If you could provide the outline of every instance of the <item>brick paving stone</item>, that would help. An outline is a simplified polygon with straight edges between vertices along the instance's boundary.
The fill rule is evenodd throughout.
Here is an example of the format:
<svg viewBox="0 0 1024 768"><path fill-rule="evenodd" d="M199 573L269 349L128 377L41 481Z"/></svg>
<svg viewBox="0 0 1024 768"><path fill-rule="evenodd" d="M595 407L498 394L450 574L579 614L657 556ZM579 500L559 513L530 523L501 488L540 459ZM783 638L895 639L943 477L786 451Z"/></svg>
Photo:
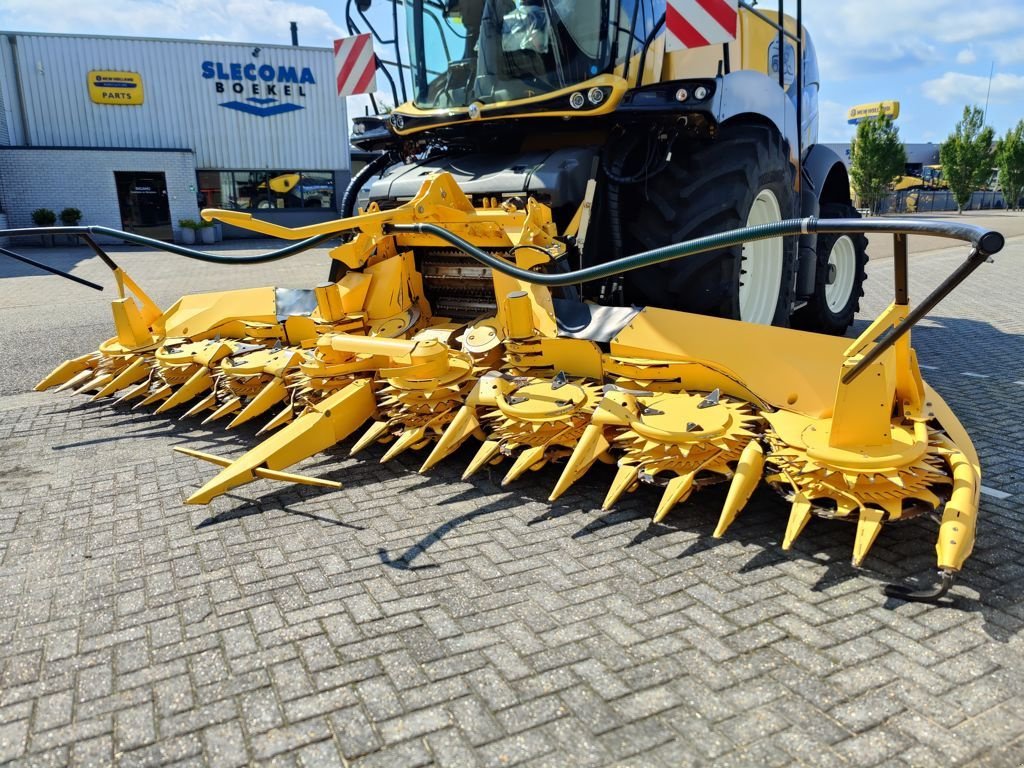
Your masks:
<svg viewBox="0 0 1024 768"><path fill-rule="evenodd" d="M73 702L73 692L68 690L40 697L36 702L34 723L33 728L37 731L42 731L71 723Z"/></svg>
<svg viewBox="0 0 1024 768"><path fill-rule="evenodd" d="M856 736L835 746L837 753L851 765L863 766L874 765L886 762L895 757L912 744L911 742L894 729L881 726L868 732Z"/></svg>
<svg viewBox="0 0 1024 768"><path fill-rule="evenodd" d="M830 716L854 732L862 732L880 724L904 710L905 704L897 692L895 686L888 686L882 689L868 692L852 700L843 703L831 709Z"/></svg>
<svg viewBox="0 0 1024 768"><path fill-rule="evenodd" d="M179 765L191 760L203 759L203 744L199 734L188 734L172 738L164 738L150 745L127 752L121 753L117 760L119 766L144 768L155 765Z"/></svg>
<svg viewBox="0 0 1024 768"><path fill-rule="evenodd" d="M298 750L296 756L298 763L305 768L331 768L335 766L342 768L345 764L338 752L335 744L329 740L304 746Z"/></svg>
<svg viewBox="0 0 1024 768"><path fill-rule="evenodd" d="M45 751L57 747L65 746L100 735L110 733L112 729L112 718L108 715L89 719L77 719L68 725L45 731L32 734L32 751Z"/></svg>
<svg viewBox="0 0 1024 768"><path fill-rule="evenodd" d="M621 726L598 737L598 742L611 756L614 761L628 758L654 748L672 739L673 732L666 721L659 717L649 717L642 720L637 720Z"/></svg>
<svg viewBox="0 0 1024 768"><path fill-rule="evenodd" d="M327 740L332 738L331 730L326 720L322 718L315 718L310 720L278 727L252 737L251 742L252 756L258 760L272 758L279 755L292 752L304 746Z"/></svg>
<svg viewBox="0 0 1024 768"><path fill-rule="evenodd" d="M466 741L457 729L450 728L444 730L431 733L425 737L425 741L431 753L436 764L441 768L465 768L478 765L477 756L471 745Z"/></svg>
<svg viewBox="0 0 1024 768"><path fill-rule="evenodd" d="M539 730L533 730L506 737L483 747L479 750L481 764L487 768L501 766L514 765L548 753L552 748L551 741Z"/></svg>
<svg viewBox="0 0 1024 768"><path fill-rule="evenodd" d="M109 766L113 761L113 752L112 737L108 734L76 742L72 747L70 752L72 764L85 767L100 766Z"/></svg>
<svg viewBox="0 0 1024 768"><path fill-rule="evenodd" d="M425 744L419 741L409 741L385 747L379 751L355 761L351 765L361 768L418 768L432 764L433 758Z"/></svg>
<svg viewBox="0 0 1024 768"><path fill-rule="evenodd" d="M1016 305L1024 274L1011 266L1024 252L1019 239L972 277L913 332L927 380L957 409L982 458L986 485L1015 494L1006 501L982 498L980 536L949 608L902 604L881 597L878 584L930 573L934 531L922 521L885 530L861 572L849 567L850 528L815 520L788 554L778 550L785 505L760 489L723 541L709 539L725 489L704 489L659 527L647 523L658 494L642 487L609 513L597 511L612 472L597 465L552 508L545 500L557 467L502 489L499 470L461 481L468 448L422 477L413 452L380 466L377 448L351 459L344 444L302 466L346 483L339 492L256 483L200 509L180 503L210 475L210 468L169 451L174 443L237 457L256 430L213 431L189 421L27 390L48 368L110 334L107 300L48 277L0 271L0 348L27 350L18 369L0 368L0 442L11 467L0 478L0 761L21 765L387 765L680 766L695 765L1014 765L1024 759L1023 519L1024 457L1009 447L1024 443L1024 424L1012 412L1024 377L1024 321ZM159 302L168 303L191 287L218 289L268 281L299 286L321 280L324 251L250 271L188 263L172 270L126 248L116 255ZM948 273L962 253L951 249L912 257L912 296ZM52 346L45 326L18 298L43 288L67 324ZM889 301L888 261L872 262L864 312L878 312ZM94 257L46 252L89 279L107 279Z"/></svg>
<svg viewBox="0 0 1024 768"><path fill-rule="evenodd" d="M237 722L227 722L204 729L202 733L202 740L206 757L211 765L226 766L245 765L249 760L245 742L244 733Z"/></svg>
<svg viewBox="0 0 1024 768"><path fill-rule="evenodd" d="M125 752L153 741L157 736L156 726L153 716L153 706L147 703L143 705L121 710L114 714L114 731L115 743L119 752Z"/></svg>
<svg viewBox="0 0 1024 768"><path fill-rule="evenodd" d="M29 725L28 719L0 723L0 761L12 761L21 756L25 751Z"/></svg>

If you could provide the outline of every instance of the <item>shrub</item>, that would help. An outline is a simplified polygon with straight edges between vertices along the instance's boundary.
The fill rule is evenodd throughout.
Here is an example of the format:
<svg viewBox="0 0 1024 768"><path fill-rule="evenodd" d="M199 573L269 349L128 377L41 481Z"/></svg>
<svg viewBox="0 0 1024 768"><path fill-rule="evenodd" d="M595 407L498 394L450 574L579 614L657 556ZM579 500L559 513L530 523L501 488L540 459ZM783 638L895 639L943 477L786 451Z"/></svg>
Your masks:
<svg viewBox="0 0 1024 768"><path fill-rule="evenodd" d="M34 224L38 227L48 227L52 226L56 223L57 217L54 211L44 208L39 208L32 212L31 217Z"/></svg>
<svg viewBox="0 0 1024 768"><path fill-rule="evenodd" d="M180 219L178 223L180 228L185 229L198 230L202 226L201 223L193 219L187 218L185 219Z"/></svg>
<svg viewBox="0 0 1024 768"><path fill-rule="evenodd" d="M76 226L81 221L82 213L79 209L72 207L67 207L60 212L59 216L61 223L65 226Z"/></svg>

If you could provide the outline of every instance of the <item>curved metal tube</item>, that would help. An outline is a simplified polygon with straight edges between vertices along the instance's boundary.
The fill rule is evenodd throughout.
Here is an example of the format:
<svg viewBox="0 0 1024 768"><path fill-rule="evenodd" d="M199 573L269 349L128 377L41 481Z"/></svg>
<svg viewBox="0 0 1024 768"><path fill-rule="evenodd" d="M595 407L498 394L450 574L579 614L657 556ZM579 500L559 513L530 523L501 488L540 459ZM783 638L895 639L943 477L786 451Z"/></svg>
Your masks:
<svg viewBox="0 0 1024 768"><path fill-rule="evenodd" d="M944 570L939 572L939 584L932 588L919 590L908 585L895 583L886 585L883 589L883 594L889 597L909 602L938 603L940 599L946 595L953 585L955 580L955 574L950 571Z"/></svg>
<svg viewBox="0 0 1024 768"><path fill-rule="evenodd" d="M0 230L0 237L22 237L44 235L71 235L81 237L88 242L90 235L102 235L172 253L192 259L215 264L261 264L285 258L307 250L335 236L335 232L308 238L268 253L250 256L231 257L195 250L159 240L98 225L69 227L40 227Z"/></svg>
<svg viewBox="0 0 1024 768"><path fill-rule="evenodd" d="M355 211L355 205L359 191L371 177L396 160L396 155L392 152L385 152L369 162L352 178L343 195L341 207L341 214L343 218L351 218Z"/></svg>
<svg viewBox="0 0 1024 768"><path fill-rule="evenodd" d="M546 274L520 268L475 246L439 225L423 223L386 225L387 232L429 234L447 242L500 273L531 283L554 287L563 287L598 279L688 256L759 240L810 233L850 233L877 232L899 234L922 234L971 242L974 257L986 258L1002 249L1005 241L1001 233L968 224L949 222L929 222L901 219L819 219L808 217L737 229L659 248L577 270ZM231 257L195 250L147 237L102 226L93 225L76 227L40 227L0 230L0 237L20 237L63 234L81 237L114 271L117 267L90 236L102 235L172 253L203 262L218 264L260 264L286 258L314 247L346 230L313 236L271 252L251 256Z"/></svg>
<svg viewBox="0 0 1024 768"><path fill-rule="evenodd" d="M14 252L4 248L0 248L0 254L15 260L29 265L46 272L60 276L77 283L98 291L103 291L103 286L97 284L67 272L20 255Z"/></svg>
<svg viewBox="0 0 1024 768"><path fill-rule="evenodd" d="M440 226L433 224L396 224L385 227L388 232L428 234L448 242L494 270L523 281L550 287L563 287L583 282L602 279L625 272L705 252L770 238L820 232L853 234L868 232L930 235L969 242L982 255L987 256L998 252L1003 247L1004 239L1000 233L968 224L941 222L926 222L902 219L867 220L861 219L820 219L809 217L787 220L733 230L655 249L573 271L545 274L523 269L482 250Z"/></svg>

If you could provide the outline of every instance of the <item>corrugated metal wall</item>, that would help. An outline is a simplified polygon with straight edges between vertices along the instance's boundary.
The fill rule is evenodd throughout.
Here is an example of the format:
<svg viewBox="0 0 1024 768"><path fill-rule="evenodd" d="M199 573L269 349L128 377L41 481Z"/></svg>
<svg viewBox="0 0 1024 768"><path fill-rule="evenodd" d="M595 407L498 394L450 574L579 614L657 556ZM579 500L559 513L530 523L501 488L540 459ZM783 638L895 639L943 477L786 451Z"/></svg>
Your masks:
<svg viewBox="0 0 1024 768"><path fill-rule="evenodd" d="M328 49L140 39L18 34L13 36L24 99L24 112L28 136L24 140L32 146L170 148L194 149L198 169L261 169L346 170L350 167L345 103L335 95L332 54ZM308 68L316 82L291 86L291 96L284 96L283 84L277 83L277 103L292 103L302 108L265 117L221 106L225 102L243 102L257 109L273 106L245 100L270 98L264 81L243 79L238 81L204 78L204 62L219 63L230 76L231 65L269 65L275 72L281 67ZM141 73L145 103L136 106L96 104L90 100L86 79L90 70L119 70ZM231 91L236 81L244 88L242 95ZM224 93L216 92L217 82L225 83ZM254 84L261 86L258 94L251 91Z"/></svg>

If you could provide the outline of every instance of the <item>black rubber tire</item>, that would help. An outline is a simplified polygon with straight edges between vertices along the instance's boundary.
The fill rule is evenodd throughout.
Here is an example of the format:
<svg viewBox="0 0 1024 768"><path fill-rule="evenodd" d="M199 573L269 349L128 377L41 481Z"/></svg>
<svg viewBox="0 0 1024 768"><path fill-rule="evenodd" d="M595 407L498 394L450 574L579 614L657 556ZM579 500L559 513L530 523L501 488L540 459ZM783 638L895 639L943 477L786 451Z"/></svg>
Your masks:
<svg viewBox="0 0 1024 768"><path fill-rule="evenodd" d="M867 237L860 233L849 236L855 251L855 264L854 281L845 305L835 312L828 306L825 293L829 277L828 263L833 246L843 235L825 233L817 235L815 283L814 292L808 299L807 304L792 314L791 323L794 328L835 335L843 335L852 323L859 309L859 302L864 293L864 283L866 279L867 250ZM861 218L859 212L850 205L839 203L826 203L821 206L819 218L826 219Z"/></svg>
<svg viewBox="0 0 1024 768"><path fill-rule="evenodd" d="M793 183L793 167L780 137L773 129L758 125L723 127L715 139L707 141L684 140L676 143L671 164L661 173L637 186L637 205L627 229L633 241L627 245L637 252L745 226L752 204L763 189L771 189L779 204L782 220L798 216ZM742 245L630 272L626 276L627 299L633 303L740 319L739 291L742 272ZM787 325L793 305L797 262L797 239L785 238L780 290L772 325Z"/></svg>

